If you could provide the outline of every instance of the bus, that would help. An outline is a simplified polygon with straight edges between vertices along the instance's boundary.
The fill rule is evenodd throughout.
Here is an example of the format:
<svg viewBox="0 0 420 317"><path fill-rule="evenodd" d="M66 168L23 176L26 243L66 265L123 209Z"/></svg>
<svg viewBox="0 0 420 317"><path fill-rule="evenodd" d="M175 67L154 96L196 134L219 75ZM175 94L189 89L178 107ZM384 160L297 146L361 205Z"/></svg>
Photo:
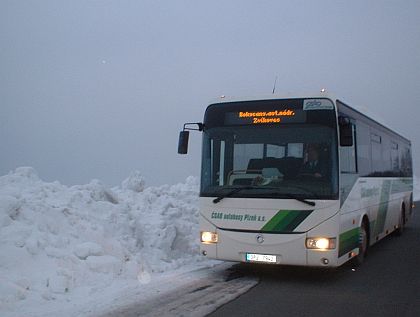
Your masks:
<svg viewBox="0 0 420 317"><path fill-rule="evenodd" d="M203 123L185 123L179 137L178 153L186 155L188 148L189 130L202 131L202 150L200 196L199 200L200 250L202 255L214 259L230 261L287 265L325 267L338 267L351 260L358 264L362 263L370 246L390 234L400 235L412 213L413 201L413 188L411 144L409 140L340 100L325 92L315 94L237 99L222 97L209 105L205 111Z"/></svg>

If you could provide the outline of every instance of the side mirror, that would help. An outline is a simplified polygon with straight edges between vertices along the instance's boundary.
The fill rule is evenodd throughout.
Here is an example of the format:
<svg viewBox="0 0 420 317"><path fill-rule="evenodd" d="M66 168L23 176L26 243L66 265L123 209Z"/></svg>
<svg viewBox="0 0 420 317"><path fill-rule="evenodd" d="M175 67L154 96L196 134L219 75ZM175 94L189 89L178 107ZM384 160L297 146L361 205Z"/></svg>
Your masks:
<svg viewBox="0 0 420 317"><path fill-rule="evenodd" d="M339 124L340 142L340 146L348 147L353 146L353 126L348 117L339 117Z"/></svg>
<svg viewBox="0 0 420 317"><path fill-rule="evenodd" d="M178 154L187 154L188 150L189 132L189 130L198 131L203 131L204 127L204 125L205 124L197 122L199 123L185 123L183 129L184 130L180 132L179 137L178 150Z"/></svg>
<svg viewBox="0 0 420 317"><path fill-rule="evenodd" d="M189 132L190 131L181 131L179 135L178 152L178 154L187 154L188 150Z"/></svg>

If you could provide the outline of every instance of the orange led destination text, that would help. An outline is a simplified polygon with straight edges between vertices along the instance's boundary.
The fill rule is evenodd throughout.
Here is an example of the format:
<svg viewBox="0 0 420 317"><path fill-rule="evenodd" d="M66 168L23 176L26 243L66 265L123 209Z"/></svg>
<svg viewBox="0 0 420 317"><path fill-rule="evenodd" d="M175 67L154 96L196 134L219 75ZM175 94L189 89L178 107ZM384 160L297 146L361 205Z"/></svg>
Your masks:
<svg viewBox="0 0 420 317"><path fill-rule="evenodd" d="M277 123L281 123L281 117L288 116L294 116L295 112L289 109L285 109L287 110L278 110L266 112L265 111L257 112L239 112L239 118L252 118L252 123L255 124Z"/></svg>

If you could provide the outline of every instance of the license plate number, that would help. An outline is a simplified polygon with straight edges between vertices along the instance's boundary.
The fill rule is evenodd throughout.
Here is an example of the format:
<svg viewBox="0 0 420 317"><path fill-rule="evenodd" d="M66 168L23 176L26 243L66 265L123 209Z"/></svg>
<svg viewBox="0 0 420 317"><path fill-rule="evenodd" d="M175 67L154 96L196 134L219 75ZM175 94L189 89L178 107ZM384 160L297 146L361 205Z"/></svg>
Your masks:
<svg viewBox="0 0 420 317"><path fill-rule="evenodd" d="M276 263L277 261L277 257L274 255L258 254L250 253L246 253L246 261L251 262L257 262L272 263Z"/></svg>

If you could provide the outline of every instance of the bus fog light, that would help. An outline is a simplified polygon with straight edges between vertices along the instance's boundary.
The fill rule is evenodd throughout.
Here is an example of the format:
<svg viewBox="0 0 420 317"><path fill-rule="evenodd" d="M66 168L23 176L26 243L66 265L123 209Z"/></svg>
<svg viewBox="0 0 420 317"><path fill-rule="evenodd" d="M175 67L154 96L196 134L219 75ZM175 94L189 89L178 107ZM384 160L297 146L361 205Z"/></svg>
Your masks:
<svg viewBox="0 0 420 317"><path fill-rule="evenodd" d="M202 232L201 233L201 242L206 243L217 243L218 241L218 234L213 232L210 232L204 231Z"/></svg>
<svg viewBox="0 0 420 317"><path fill-rule="evenodd" d="M335 249L336 245L336 239L334 238L307 238L306 241L306 247L309 249L328 250L326 249Z"/></svg>

